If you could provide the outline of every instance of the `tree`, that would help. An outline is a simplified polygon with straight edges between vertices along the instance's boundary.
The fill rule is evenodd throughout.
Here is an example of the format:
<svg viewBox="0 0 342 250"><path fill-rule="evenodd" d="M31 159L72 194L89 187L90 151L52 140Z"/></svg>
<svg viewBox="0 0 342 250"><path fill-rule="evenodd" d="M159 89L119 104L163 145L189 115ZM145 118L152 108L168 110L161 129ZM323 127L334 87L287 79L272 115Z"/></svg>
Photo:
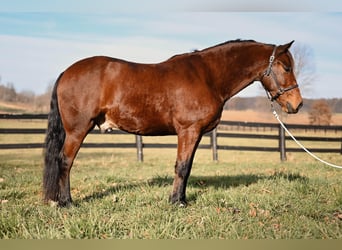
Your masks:
<svg viewBox="0 0 342 250"><path fill-rule="evenodd" d="M16 101L17 97L17 94L13 83L7 83L5 87L5 94L3 98L4 98L4 101L12 102L16 102L17 100Z"/></svg>
<svg viewBox="0 0 342 250"><path fill-rule="evenodd" d="M332 116L332 113L330 108L326 100L318 100L313 103L309 112L309 116L310 124L313 125L330 125Z"/></svg>
<svg viewBox="0 0 342 250"><path fill-rule="evenodd" d="M294 43L294 44L291 48L291 52L293 56L295 65L294 70L295 75L298 83L300 86L302 92L304 93L308 92L312 92L312 84L315 80L316 79L315 66L314 56L312 48L307 45L299 43Z"/></svg>

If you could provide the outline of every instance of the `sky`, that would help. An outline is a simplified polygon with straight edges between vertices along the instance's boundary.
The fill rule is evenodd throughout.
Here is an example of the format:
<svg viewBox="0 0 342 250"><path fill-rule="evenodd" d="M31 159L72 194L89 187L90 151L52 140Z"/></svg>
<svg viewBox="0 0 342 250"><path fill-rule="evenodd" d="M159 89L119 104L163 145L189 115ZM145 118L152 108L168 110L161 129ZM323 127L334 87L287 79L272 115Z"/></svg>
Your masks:
<svg viewBox="0 0 342 250"><path fill-rule="evenodd" d="M73 63L83 58L98 55L104 55L142 63L154 63L163 61L174 55L208 47L230 40L241 38L279 45L295 40L295 44L309 48L315 72L315 79L302 90L302 96L309 98L342 98L342 83L340 77L342 70L342 1L302 1L288 0L282 3L266 0L247 1L211 0L175 0L167 2L158 0L136 1L132 0L118 1L93 0L73 1L12 0L1 4L0 11L0 75L2 84L13 83L17 91L30 91L41 95L53 83L60 73ZM263 94L259 82L242 91L238 96L254 96Z"/></svg>

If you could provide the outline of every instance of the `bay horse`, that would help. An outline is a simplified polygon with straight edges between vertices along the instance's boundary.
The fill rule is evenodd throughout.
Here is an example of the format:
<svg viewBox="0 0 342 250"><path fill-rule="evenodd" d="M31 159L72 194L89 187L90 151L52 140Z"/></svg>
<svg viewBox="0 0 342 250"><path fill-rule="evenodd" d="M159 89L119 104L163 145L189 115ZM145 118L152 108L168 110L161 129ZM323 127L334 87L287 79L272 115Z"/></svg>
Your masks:
<svg viewBox="0 0 342 250"><path fill-rule="evenodd" d="M52 94L45 145L45 164L43 178L44 202L54 201L60 206L69 206L72 201L70 190L70 170L83 141L89 132L97 125L102 131L109 131L114 127L133 134L154 136L161 135L177 135L178 142L173 189L169 199L171 203L186 205L186 188L196 150L203 134L214 129L219 122L225 102L240 91L255 81L260 81L273 102L276 101L286 113L296 113L302 105L302 98L294 74L294 62L289 49L293 42L278 46L256 42L251 40L234 40L201 50L174 56L164 62L153 64L141 64L104 56L97 56L80 60L61 73L54 86Z"/></svg>

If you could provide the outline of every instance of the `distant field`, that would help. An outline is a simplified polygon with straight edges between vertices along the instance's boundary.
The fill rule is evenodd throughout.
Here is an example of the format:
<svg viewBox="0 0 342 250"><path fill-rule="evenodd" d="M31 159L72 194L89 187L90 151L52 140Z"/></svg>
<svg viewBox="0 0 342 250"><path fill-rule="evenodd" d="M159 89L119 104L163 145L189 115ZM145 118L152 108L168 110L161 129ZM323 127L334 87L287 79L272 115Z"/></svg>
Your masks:
<svg viewBox="0 0 342 250"><path fill-rule="evenodd" d="M270 109L263 112L258 111L254 111L251 106L250 110L237 111L239 110L224 110L222 116L222 120L235 121L262 122L276 122L276 121ZM20 104L6 103L0 101L0 113L33 113L33 107L30 105ZM300 111L298 114L294 114L290 115L283 114L282 118L284 122L296 124L309 124L309 117L307 112ZM342 125L342 113L335 113L332 117L332 125Z"/></svg>
<svg viewBox="0 0 342 250"><path fill-rule="evenodd" d="M42 150L0 150L0 239L66 239L73 238L84 239L88 238L151 239L342 239L342 171L325 166L303 153L288 153L288 161L281 164L278 153L247 152L235 151L219 151L219 162L213 163L210 150L198 149L188 187L189 207L181 208L168 203L168 196L171 190L176 149L144 149L144 163L136 162L136 149L81 149L71 172L71 190L75 205L68 209L62 209L42 204ZM44 135L0 135L0 143L44 141ZM87 138L88 142L111 141L134 141L134 136L126 135L92 135ZM0 127L46 127L46 121L2 121ZM221 143L262 145L269 146L276 142L255 140L230 139ZM342 156L338 154L318 154L325 160L342 165ZM145 137L144 142L176 142L176 137ZM208 137L203 142L207 143Z"/></svg>
<svg viewBox="0 0 342 250"><path fill-rule="evenodd" d="M26 112L26 109L24 107L16 105L11 105L3 103L0 102L0 113L21 113Z"/></svg>
<svg viewBox="0 0 342 250"><path fill-rule="evenodd" d="M240 121L253 122L277 123L277 121L274 117L271 111L267 112L260 112L252 110L239 111L233 110L224 110L222 116L222 120ZM283 114L282 118L283 122L295 124L309 124L309 118L308 113L302 112L297 113L289 115ZM333 114L332 119L332 125L342 125L342 114L338 113L339 114Z"/></svg>

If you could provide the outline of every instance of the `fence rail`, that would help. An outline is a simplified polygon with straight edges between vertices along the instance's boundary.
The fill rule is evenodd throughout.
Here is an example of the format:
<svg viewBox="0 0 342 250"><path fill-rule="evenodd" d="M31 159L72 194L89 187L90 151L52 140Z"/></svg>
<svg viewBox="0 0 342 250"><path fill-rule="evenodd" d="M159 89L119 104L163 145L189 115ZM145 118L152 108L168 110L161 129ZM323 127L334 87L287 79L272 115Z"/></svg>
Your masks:
<svg viewBox="0 0 342 250"><path fill-rule="evenodd" d="M279 130L277 134L234 133L221 130L219 132L215 130L205 135L210 137L210 144L200 144L199 148L212 150L213 160L218 161L218 150L231 150L254 151L279 152L281 161L286 160L286 152L302 152L301 148L292 148L286 146L286 141L292 139L284 134L286 133L279 124L273 123L240 122L232 121L221 121L219 125L221 128L234 127L238 130L242 130L246 131L246 128L250 129L259 130L274 129ZM332 142L340 142L340 148L309 148L310 152L331 153L338 153L342 154L342 126L328 126L306 125L286 124L289 129L309 131L332 131L336 133L337 137L309 136L297 136L296 138L301 141ZM129 143L84 143L81 147L88 148L137 148L137 161L143 161L143 148L175 148L178 144L164 143L144 143L142 136L136 135L135 142ZM222 145L218 144L218 138L238 138L249 139L274 140L278 140L278 147L246 146L242 146ZM45 134L47 130L39 128L0 128L0 134ZM0 114L0 119L29 120L47 120L47 114L25 114L21 115L17 114ZM12 143L0 144L0 149L20 149L43 148L45 143ZM128 133L118 130L114 130L109 134L126 134ZM93 130L91 134L100 134L100 130Z"/></svg>

